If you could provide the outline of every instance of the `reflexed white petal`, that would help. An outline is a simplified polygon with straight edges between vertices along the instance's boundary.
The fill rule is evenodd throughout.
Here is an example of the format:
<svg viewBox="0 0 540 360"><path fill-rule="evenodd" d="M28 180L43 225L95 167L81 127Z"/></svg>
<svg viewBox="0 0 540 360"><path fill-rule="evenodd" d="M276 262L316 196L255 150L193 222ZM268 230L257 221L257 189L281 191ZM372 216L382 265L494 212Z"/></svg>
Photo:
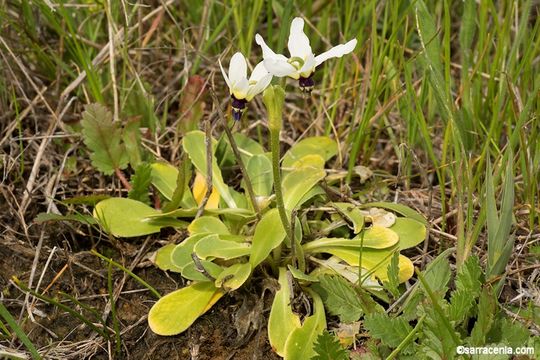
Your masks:
<svg viewBox="0 0 540 360"><path fill-rule="evenodd" d="M268 59L277 57L277 55L274 51L269 48L262 37L258 34L256 34L255 38L256 42L261 48L263 52L263 57L264 59Z"/></svg>
<svg viewBox="0 0 540 360"><path fill-rule="evenodd" d="M336 57L340 57L353 51L357 43L356 38L346 43L336 46L325 52L315 57L316 67L328 59Z"/></svg>
<svg viewBox="0 0 540 360"><path fill-rule="evenodd" d="M276 58L270 58L264 60L264 65L266 68L272 75L280 77L289 76L293 77L297 79L298 77L293 76L298 76L296 68L285 60Z"/></svg>
<svg viewBox="0 0 540 360"><path fill-rule="evenodd" d="M270 83L272 79L272 74L267 73L267 74L260 79L255 85L250 85L248 91L246 98L246 100L250 101L255 96L260 93L266 89Z"/></svg>
<svg viewBox="0 0 540 360"><path fill-rule="evenodd" d="M236 99L242 99L246 98L248 92L249 86L249 84L247 78L244 78L240 80L240 81L233 85L232 92L232 93Z"/></svg>
<svg viewBox="0 0 540 360"><path fill-rule="evenodd" d="M231 88L231 84L229 79L222 65L220 60L218 60L221 71L223 76L226 83L229 88L230 90Z"/></svg>
<svg viewBox="0 0 540 360"><path fill-rule="evenodd" d="M316 65L315 56L311 53L306 59L303 66L299 71L302 77L308 77L315 71Z"/></svg>
<svg viewBox="0 0 540 360"><path fill-rule="evenodd" d="M304 19L297 17L291 23L290 33L288 41L288 47L291 57L298 57L305 60L307 56L312 55L312 51L308 37L305 34L303 30L304 24Z"/></svg>
<svg viewBox="0 0 540 360"><path fill-rule="evenodd" d="M249 79L250 82L254 81L258 81L264 77L269 74L268 70L265 68L264 63L262 60L261 62L257 64L253 70Z"/></svg>
<svg viewBox="0 0 540 360"><path fill-rule="evenodd" d="M231 59L229 67L229 74L228 72L230 82L232 88L235 88L238 83L243 80L247 80L247 65L246 60L242 53L238 52L233 55Z"/></svg>

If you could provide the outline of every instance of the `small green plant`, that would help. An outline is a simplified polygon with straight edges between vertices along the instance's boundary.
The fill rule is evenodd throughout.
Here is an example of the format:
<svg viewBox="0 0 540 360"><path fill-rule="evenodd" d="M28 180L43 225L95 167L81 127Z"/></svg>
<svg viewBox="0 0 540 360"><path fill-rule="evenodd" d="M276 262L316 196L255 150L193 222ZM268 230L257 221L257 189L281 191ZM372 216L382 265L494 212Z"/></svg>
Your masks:
<svg viewBox="0 0 540 360"><path fill-rule="evenodd" d="M313 86L311 78L316 66L331 57L339 57L352 51L357 43L353 40L315 57L303 30L303 19L295 18L291 27L289 49L294 56L286 61L268 48L259 35L256 40L263 48L264 60L254 69L251 80L247 78L245 57L239 53L233 55L228 74L222 71L232 96L233 119L240 119L248 101L266 88L263 96L267 111L270 134L270 152L261 144L239 133L218 139L213 138L210 131L189 130L182 137L183 158L179 168L163 162L142 162L139 150L129 146L122 134L133 129L114 123L111 114L102 106L90 105L83 116L84 139L92 154L93 164L106 174L115 173L129 190L128 198L113 197L97 202L92 215L104 231L115 237L133 237L157 233L164 227L187 229L189 236L179 244L170 244L157 251L154 261L161 269L177 273L191 282L188 286L161 297L150 310L148 322L154 332L161 335L176 335L186 330L228 292L235 291L248 282L259 268L276 277L279 288L275 293L268 324L268 336L275 353L288 359L307 359L318 354L319 358L346 356L336 339L326 331L327 325L326 314L336 315L345 323L354 323L364 316L383 309L371 298L382 292L381 281L392 285L394 289L413 276L413 264L400 251L417 245L425 239L426 229L423 217L406 206L388 203L361 204L355 201L335 201L324 189L336 187L341 178L327 172L326 165L338 154L338 143L328 136L306 138L294 145L281 158L280 139L285 92L280 85L269 86L272 75L299 78L301 90L310 91ZM239 175L227 169L236 164L241 170L240 189L231 187L224 179ZM301 293L312 303L306 310L293 308L291 300ZM129 185L122 171L130 164L134 172ZM150 187L156 191L153 200L148 196ZM389 278L387 268L390 264L393 270ZM132 150L138 152L138 156L130 156Z"/></svg>

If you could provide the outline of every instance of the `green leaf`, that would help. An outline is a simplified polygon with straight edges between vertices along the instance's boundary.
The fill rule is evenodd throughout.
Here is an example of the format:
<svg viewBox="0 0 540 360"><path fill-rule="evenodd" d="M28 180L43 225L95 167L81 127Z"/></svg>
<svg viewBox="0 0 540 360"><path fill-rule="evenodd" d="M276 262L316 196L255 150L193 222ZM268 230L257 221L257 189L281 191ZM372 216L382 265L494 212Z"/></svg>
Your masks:
<svg viewBox="0 0 540 360"><path fill-rule="evenodd" d="M252 269L249 263L237 263L223 270L215 280L215 286L222 289L226 291L231 291L237 289L244 284L251 274Z"/></svg>
<svg viewBox="0 0 540 360"><path fill-rule="evenodd" d="M478 304L478 313L476 322L471 332L470 340L472 346L481 346L486 344L486 338L493 323L497 312L498 305L497 300L489 287L485 287L480 296Z"/></svg>
<svg viewBox="0 0 540 360"><path fill-rule="evenodd" d="M272 165L270 159L265 155L255 155L250 157L248 161L246 166L246 170L250 179L255 195L260 196L270 196L273 184L273 180Z"/></svg>
<svg viewBox="0 0 540 360"><path fill-rule="evenodd" d="M362 208L366 208L377 207L386 209L391 210L408 218L410 218L420 222L426 226L427 226L427 222L425 218L420 214L411 208L405 205L395 203L383 202L374 202L370 203L363 204L358 207Z"/></svg>
<svg viewBox="0 0 540 360"><path fill-rule="evenodd" d="M204 282L200 283L196 283L166 295L158 300L152 307L148 315L148 323L152 331L157 334L166 336L175 335L181 333L191 326L195 320L211 308L211 307L224 294L210 282Z"/></svg>
<svg viewBox="0 0 540 360"><path fill-rule="evenodd" d="M216 234L211 234L199 240L194 247L194 251L201 259L214 258L219 258L227 260L244 256L249 255L252 247L247 243L240 243L228 240L224 240Z"/></svg>
<svg viewBox="0 0 540 360"><path fill-rule="evenodd" d="M170 255L171 261L173 265L181 270L188 264L193 262L192 257L193 249L196 243L201 239L207 236L209 234L197 234L189 237L183 240L183 242L175 246Z"/></svg>
<svg viewBox="0 0 540 360"><path fill-rule="evenodd" d="M314 360L349 360L349 356L346 350L342 348L342 347L339 341L335 336L331 335L328 331L324 330L317 338L316 342L314 345L314 350L317 355L311 359Z"/></svg>
<svg viewBox="0 0 540 360"><path fill-rule="evenodd" d="M258 142L239 132L235 132L233 135L234 139L241 154L242 159L245 164L249 161L249 158L255 155L261 155L265 153L264 149Z"/></svg>
<svg viewBox="0 0 540 360"><path fill-rule="evenodd" d="M287 267L293 277L294 278L301 281L314 283L315 282L319 282L319 281L318 277L308 274L306 274L299 270L295 268L292 265L288 264Z"/></svg>
<svg viewBox="0 0 540 360"><path fill-rule="evenodd" d="M411 218L407 218L397 217L394 223L389 229L393 231L399 235L399 239L398 245L400 250L411 248L419 244L425 240L426 236L426 228L424 224L418 221Z"/></svg>
<svg viewBox="0 0 540 360"><path fill-rule="evenodd" d="M338 202L332 204L338 210L340 215L341 215L349 222L353 224L353 230L356 235L363 229L364 223L364 217L359 209L351 203Z"/></svg>
<svg viewBox="0 0 540 360"><path fill-rule="evenodd" d="M130 119L127 123L124 129L122 136L125 146L125 150L132 168L137 168L142 162L140 146L141 142L140 125L140 121L136 119Z"/></svg>
<svg viewBox="0 0 540 360"><path fill-rule="evenodd" d="M178 169L170 164L161 162L151 163L151 182L158 190L167 200L171 200L177 185Z"/></svg>
<svg viewBox="0 0 540 360"><path fill-rule="evenodd" d="M399 253L395 252L393 255L391 260L387 268L388 280L383 283L385 287L396 299L399 295L399 289L398 291L399 283Z"/></svg>
<svg viewBox="0 0 540 360"><path fill-rule="evenodd" d="M255 228L255 232L253 238L250 259L250 263L253 269L254 268L266 259L273 249L280 245L287 236L280 219L278 209L272 209L266 213L265 213Z"/></svg>
<svg viewBox="0 0 540 360"><path fill-rule="evenodd" d="M279 277L278 281L281 288L276 292L270 313L268 323L268 337L273 350L279 355L283 357L285 350L285 344L289 336L293 330L301 326L299 317L293 313L292 308L290 303L292 298L290 286L285 268L279 268Z"/></svg>
<svg viewBox="0 0 540 360"><path fill-rule="evenodd" d="M34 220L34 222L40 224L46 222L70 221L79 222L88 225L93 225L97 223L95 218L89 215L87 215L76 213L64 215L51 213L39 213Z"/></svg>
<svg viewBox="0 0 540 360"><path fill-rule="evenodd" d="M218 277L224 269L224 268L216 264L211 261L203 260L199 260L198 265L197 265L192 261L183 267L181 274L183 278L194 281L203 282L208 282L212 280L212 279L208 277L201 271L201 267L214 279Z"/></svg>
<svg viewBox="0 0 540 360"><path fill-rule="evenodd" d="M313 348L318 336L326 327L326 321L323 303L319 295L312 291L307 290L313 299L314 303L313 307L314 307L313 315L307 317L299 328L295 328L290 334L285 344L285 360L310 359L316 354Z"/></svg>
<svg viewBox="0 0 540 360"><path fill-rule="evenodd" d="M169 270L175 272L181 272L182 269L175 264L171 259L171 255L177 245L172 243L164 246L157 250L155 256L154 262L157 267L165 271Z"/></svg>
<svg viewBox="0 0 540 360"><path fill-rule="evenodd" d="M88 104L83 113L81 122L83 139L85 144L92 153L90 157L93 166L106 175L110 175L117 169L124 169L128 164L128 157L124 147L121 143L122 135L121 129L119 123L113 121L112 115L108 109L102 105L98 104Z"/></svg>
<svg viewBox="0 0 540 360"><path fill-rule="evenodd" d="M321 238L307 243L303 245L304 251L322 252L329 248L340 247L360 249L363 245L364 248L385 249L393 246L398 243L398 235L390 229L376 225L364 231L364 237L362 241L362 233L353 239L341 238Z"/></svg>
<svg viewBox="0 0 540 360"><path fill-rule="evenodd" d="M132 189L129 191L128 196L131 199L139 201L148 204L150 203L149 194L149 187L152 181L152 167L147 163L140 163L136 168L134 173L131 178L131 183Z"/></svg>
<svg viewBox="0 0 540 360"><path fill-rule="evenodd" d="M201 174L205 177L207 176L206 161L207 158L205 142L205 135L203 132L196 130L197 131L192 131L186 134L183 139L183 146L184 150L189 156L193 164ZM230 192L228 187L223 180L221 171L217 164L215 156L212 156L212 183L217 189L220 195L230 208L238 208ZM212 140L212 144L216 141Z"/></svg>
<svg viewBox="0 0 540 360"><path fill-rule="evenodd" d="M230 232L226 225L222 222L219 218L211 216L202 216L192 221L188 228L190 235L198 234L202 233L223 234L230 234Z"/></svg>
<svg viewBox="0 0 540 360"><path fill-rule="evenodd" d="M285 176L282 183L283 195L285 208L290 211L301 205L300 201L319 181L323 179L325 175L325 171L321 169L305 168L300 168L294 170Z"/></svg>
<svg viewBox="0 0 540 360"><path fill-rule="evenodd" d="M321 136L319 137L309 137L300 141L291 147L284 155L282 166L285 168L293 167L293 164L305 156L314 155L318 155L323 159L323 163L327 161L338 153L338 147L336 141L328 137Z"/></svg>
<svg viewBox="0 0 540 360"><path fill-rule="evenodd" d="M146 235L159 232L162 226L151 222L148 217L160 213L158 211L141 202L124 198L111 198L100 202L94 207L93 215L105 231L117 237L132 237Z"/></svg>
<svg viewBox="0 0 540 360"><path fill-rule="evenodd" d="M368 331L370 336L380 340L386 345L392 348L397 347L407 336L413 329L408 323L407 321L400 317L395 318L389 317L386 313L382 312L383 313L374 313L367 315L364 321L364 326Z"/></svg>
<svg viewBox="0 0 540 360"><path fill-rule="evenodd" d="M354 322L359 320L363 313L362 304L356 291L352 285L346 280L340 276L321 275L319 278L320 287L324 290L323 300L329 313L338 316L342 322L349 323Z"/></svg>

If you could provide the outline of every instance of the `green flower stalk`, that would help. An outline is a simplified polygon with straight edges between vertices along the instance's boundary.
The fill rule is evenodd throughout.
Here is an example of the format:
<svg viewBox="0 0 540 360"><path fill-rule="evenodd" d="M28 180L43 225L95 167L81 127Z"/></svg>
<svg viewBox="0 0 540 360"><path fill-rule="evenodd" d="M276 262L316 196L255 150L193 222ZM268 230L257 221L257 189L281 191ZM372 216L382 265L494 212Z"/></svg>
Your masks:
<svg viewBox="0 0 540 360"><path fill-rule="evenodd" d="M291 242L291 248L294 249L294 241L291 227L284 204L281 183L282 185L280 166L280 141L279 143L280 132L282 128L282 113L285 96L285 91L280 85L274 85L268 87L263 94L263 100L267 110L268 116L268 126L270 131L273 175L274 181L274 187L276 198L277 206L282 223L288 237Z"/></svg>

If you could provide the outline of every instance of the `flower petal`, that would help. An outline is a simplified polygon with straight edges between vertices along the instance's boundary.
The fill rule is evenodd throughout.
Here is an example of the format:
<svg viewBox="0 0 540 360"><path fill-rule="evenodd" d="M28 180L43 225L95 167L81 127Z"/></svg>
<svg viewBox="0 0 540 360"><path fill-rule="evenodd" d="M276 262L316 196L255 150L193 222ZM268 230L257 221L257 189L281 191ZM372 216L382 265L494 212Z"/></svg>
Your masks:
<svg viewBox="0 0 540 360"><path fill-rule="evenodd" d="M231 88L235 88L239 82L243 80L247 80L247 65L246 60L242 53L238 52L233 55L231 59L229 67L229 77L231 85Z"/></svg>
<svg viewBox="0 0 540 360"><path fill-rule="evenodd" d="M222 65L220 60L218 60L219 65L223 76L226 83L230 90L231 90L231 83Z"/></svg>
<svg viewBox="0 0 540 360"><path fill-rule="evenodd" d="M234 84L233 83L232 93L236 99L245 99L247 95L249 87L249 83L247 79L248 78L243 78L238 82Z"/></svg>
<svg viewBox="0 0 540 360"><path fill-rule="evenodd" d="M257 64L253 70L249 79L250 82L254 81L256 82L263 78L264 77L269 74L268 70L265 68L264 63L262 60L261 62Z"/></svg>
<svg viewBox="0 0 540 360"><path fill-rule="evenodd" d="M278 55L272 50L268 47L261 35L257 34L256 34L255 38L256 42L261 48L263 52L263 58L265 59L276 58Z"/></svg>
<svg viewBox="0 0 540 360"><path fill-rule="evenodd" d="M266 68L272 75L280 77L290 76L296 79L298 78L298 72L296 68L285 60L277 58L270 58L264 60L264 65Z"/></svg>
<svg viewBox="0 0 540 360"><path fill-rule="evenodd" d="M288 41L288 47L291 57L298 57L304 60L309 56L313 54L308 37L307 37L303 31L304 23L304 19L297 17L291 23L290 33Z"/></svg>
<svg viewBox="0 0 540 360"><path fill-rule="evenodd" d="M265 90L267 88L271 81L273 76L269 73L267 73L267 74L257 81L258 82L254 85L250 85L247 93L246 100L249 101L253 99L253 97Z"/></svg>
<svg viewBox="0 0 540 360"><path fill-rule="evenodd" d="M302 67L299 71L300 75L305 78L309 77L315 70L316 66L315 56L311 53L305 60L304 64Z"/></svg>
<svg viewBox="0 0 540 360"><path fill-rule="evenodd" d="M315 57L316 66L318 66L325 61L331 58L340 57L353 51L357 43L357 39L354 39L344 44L338 45L323 53Z"/></svg>

